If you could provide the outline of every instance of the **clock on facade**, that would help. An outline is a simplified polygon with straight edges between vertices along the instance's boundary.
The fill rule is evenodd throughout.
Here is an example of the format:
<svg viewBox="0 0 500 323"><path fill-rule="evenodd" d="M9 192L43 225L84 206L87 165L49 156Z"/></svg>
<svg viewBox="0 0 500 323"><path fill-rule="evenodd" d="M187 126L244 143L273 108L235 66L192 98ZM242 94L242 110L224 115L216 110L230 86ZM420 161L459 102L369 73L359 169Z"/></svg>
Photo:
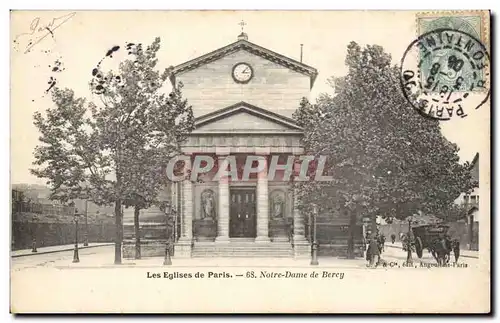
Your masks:
<svg viewBox="0 0 500 323"><path fill-rule="evenodd" d="M249 64L245 63L237 63L233 68L232 75L235 82L240 83L247 83L252 79L253 75L253 70L251 66Z"/></svg>

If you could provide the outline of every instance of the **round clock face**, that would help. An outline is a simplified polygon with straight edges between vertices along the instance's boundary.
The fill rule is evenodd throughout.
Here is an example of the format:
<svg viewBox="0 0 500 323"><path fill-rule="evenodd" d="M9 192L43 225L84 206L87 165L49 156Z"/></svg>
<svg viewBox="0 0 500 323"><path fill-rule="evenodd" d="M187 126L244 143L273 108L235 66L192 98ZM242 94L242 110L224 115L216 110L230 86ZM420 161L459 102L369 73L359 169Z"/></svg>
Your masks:
<svg viewBox="0 0 500 323"><path fill-rule="evenodd" d="M253 70L249 64L245 63L239 63L234 66L233 71L233 77L236 82L241 83L246 83L250 81L253 76Z"/></svg>

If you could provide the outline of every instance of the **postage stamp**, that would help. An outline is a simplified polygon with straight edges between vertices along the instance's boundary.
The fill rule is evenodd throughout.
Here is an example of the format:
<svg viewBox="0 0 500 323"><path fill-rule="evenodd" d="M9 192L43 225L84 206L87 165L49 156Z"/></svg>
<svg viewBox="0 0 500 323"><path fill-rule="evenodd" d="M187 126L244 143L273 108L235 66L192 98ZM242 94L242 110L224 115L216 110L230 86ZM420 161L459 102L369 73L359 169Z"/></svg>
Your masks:
<svg viewBox="0 0 500 323"><path fill-rule="evenodd" d="M426 33L440 29L449 29L464 32L472 36L481 42L489 51L489 36L487 32L488 24L488 16L486 11L471 11L422 12L417 14L417 37L418 37ZM435 62L424 61L424 70L428 69L430 64ZM426 80L425 75L421 75L422 80ZM482 71L476 71L482 77ZM482 88L477 88L473 91L480 91ZM426 53L420 53L423 55Z"/></svg>
<svg viewBox="0 0 500 323"><path fill-rule="evenodd" d="M480 11L472 10L470 11L450 11L428 12L420 12L416 14L417 37L428 32L439 29L449 29L461 31L471 35L482 42L489 49L489 35L487 31L489 28L488 11Z"/></svg>

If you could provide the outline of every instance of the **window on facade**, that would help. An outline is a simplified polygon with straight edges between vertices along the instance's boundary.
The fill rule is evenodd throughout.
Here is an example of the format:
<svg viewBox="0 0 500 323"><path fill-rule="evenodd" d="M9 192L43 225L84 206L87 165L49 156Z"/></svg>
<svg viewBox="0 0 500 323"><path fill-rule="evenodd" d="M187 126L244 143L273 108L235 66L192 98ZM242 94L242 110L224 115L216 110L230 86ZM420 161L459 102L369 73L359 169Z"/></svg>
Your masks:
<svg viewBox="0 0 500 323"><path fill-rule="evenodd" d="M468 195L464 195L463 199L465 200L462 202L467 203L468 203L469 199L469 196Z"/></svg>
<svg viewBox="0 0 500 323"><path fill-rule="evenodd" d="M476 201L476 196L474 195L473 194L470 198L471 203L475 203Z"/></svg>

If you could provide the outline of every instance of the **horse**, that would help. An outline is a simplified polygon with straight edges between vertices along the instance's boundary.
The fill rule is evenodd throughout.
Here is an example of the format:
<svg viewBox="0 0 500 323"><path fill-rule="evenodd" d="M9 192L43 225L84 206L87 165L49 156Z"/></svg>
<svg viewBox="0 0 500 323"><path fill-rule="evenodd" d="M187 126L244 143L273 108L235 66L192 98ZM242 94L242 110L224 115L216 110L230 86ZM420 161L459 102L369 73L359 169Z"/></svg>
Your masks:
<svg viewBox="0 0 500 323"><path fill-rule="evenodd" d="M441 238L437 238L432 241L429 247L429 250L434 258L435 258L439 266L443 266L449 263L451 251L454 250L451 239L443 237Z"/></svg>

